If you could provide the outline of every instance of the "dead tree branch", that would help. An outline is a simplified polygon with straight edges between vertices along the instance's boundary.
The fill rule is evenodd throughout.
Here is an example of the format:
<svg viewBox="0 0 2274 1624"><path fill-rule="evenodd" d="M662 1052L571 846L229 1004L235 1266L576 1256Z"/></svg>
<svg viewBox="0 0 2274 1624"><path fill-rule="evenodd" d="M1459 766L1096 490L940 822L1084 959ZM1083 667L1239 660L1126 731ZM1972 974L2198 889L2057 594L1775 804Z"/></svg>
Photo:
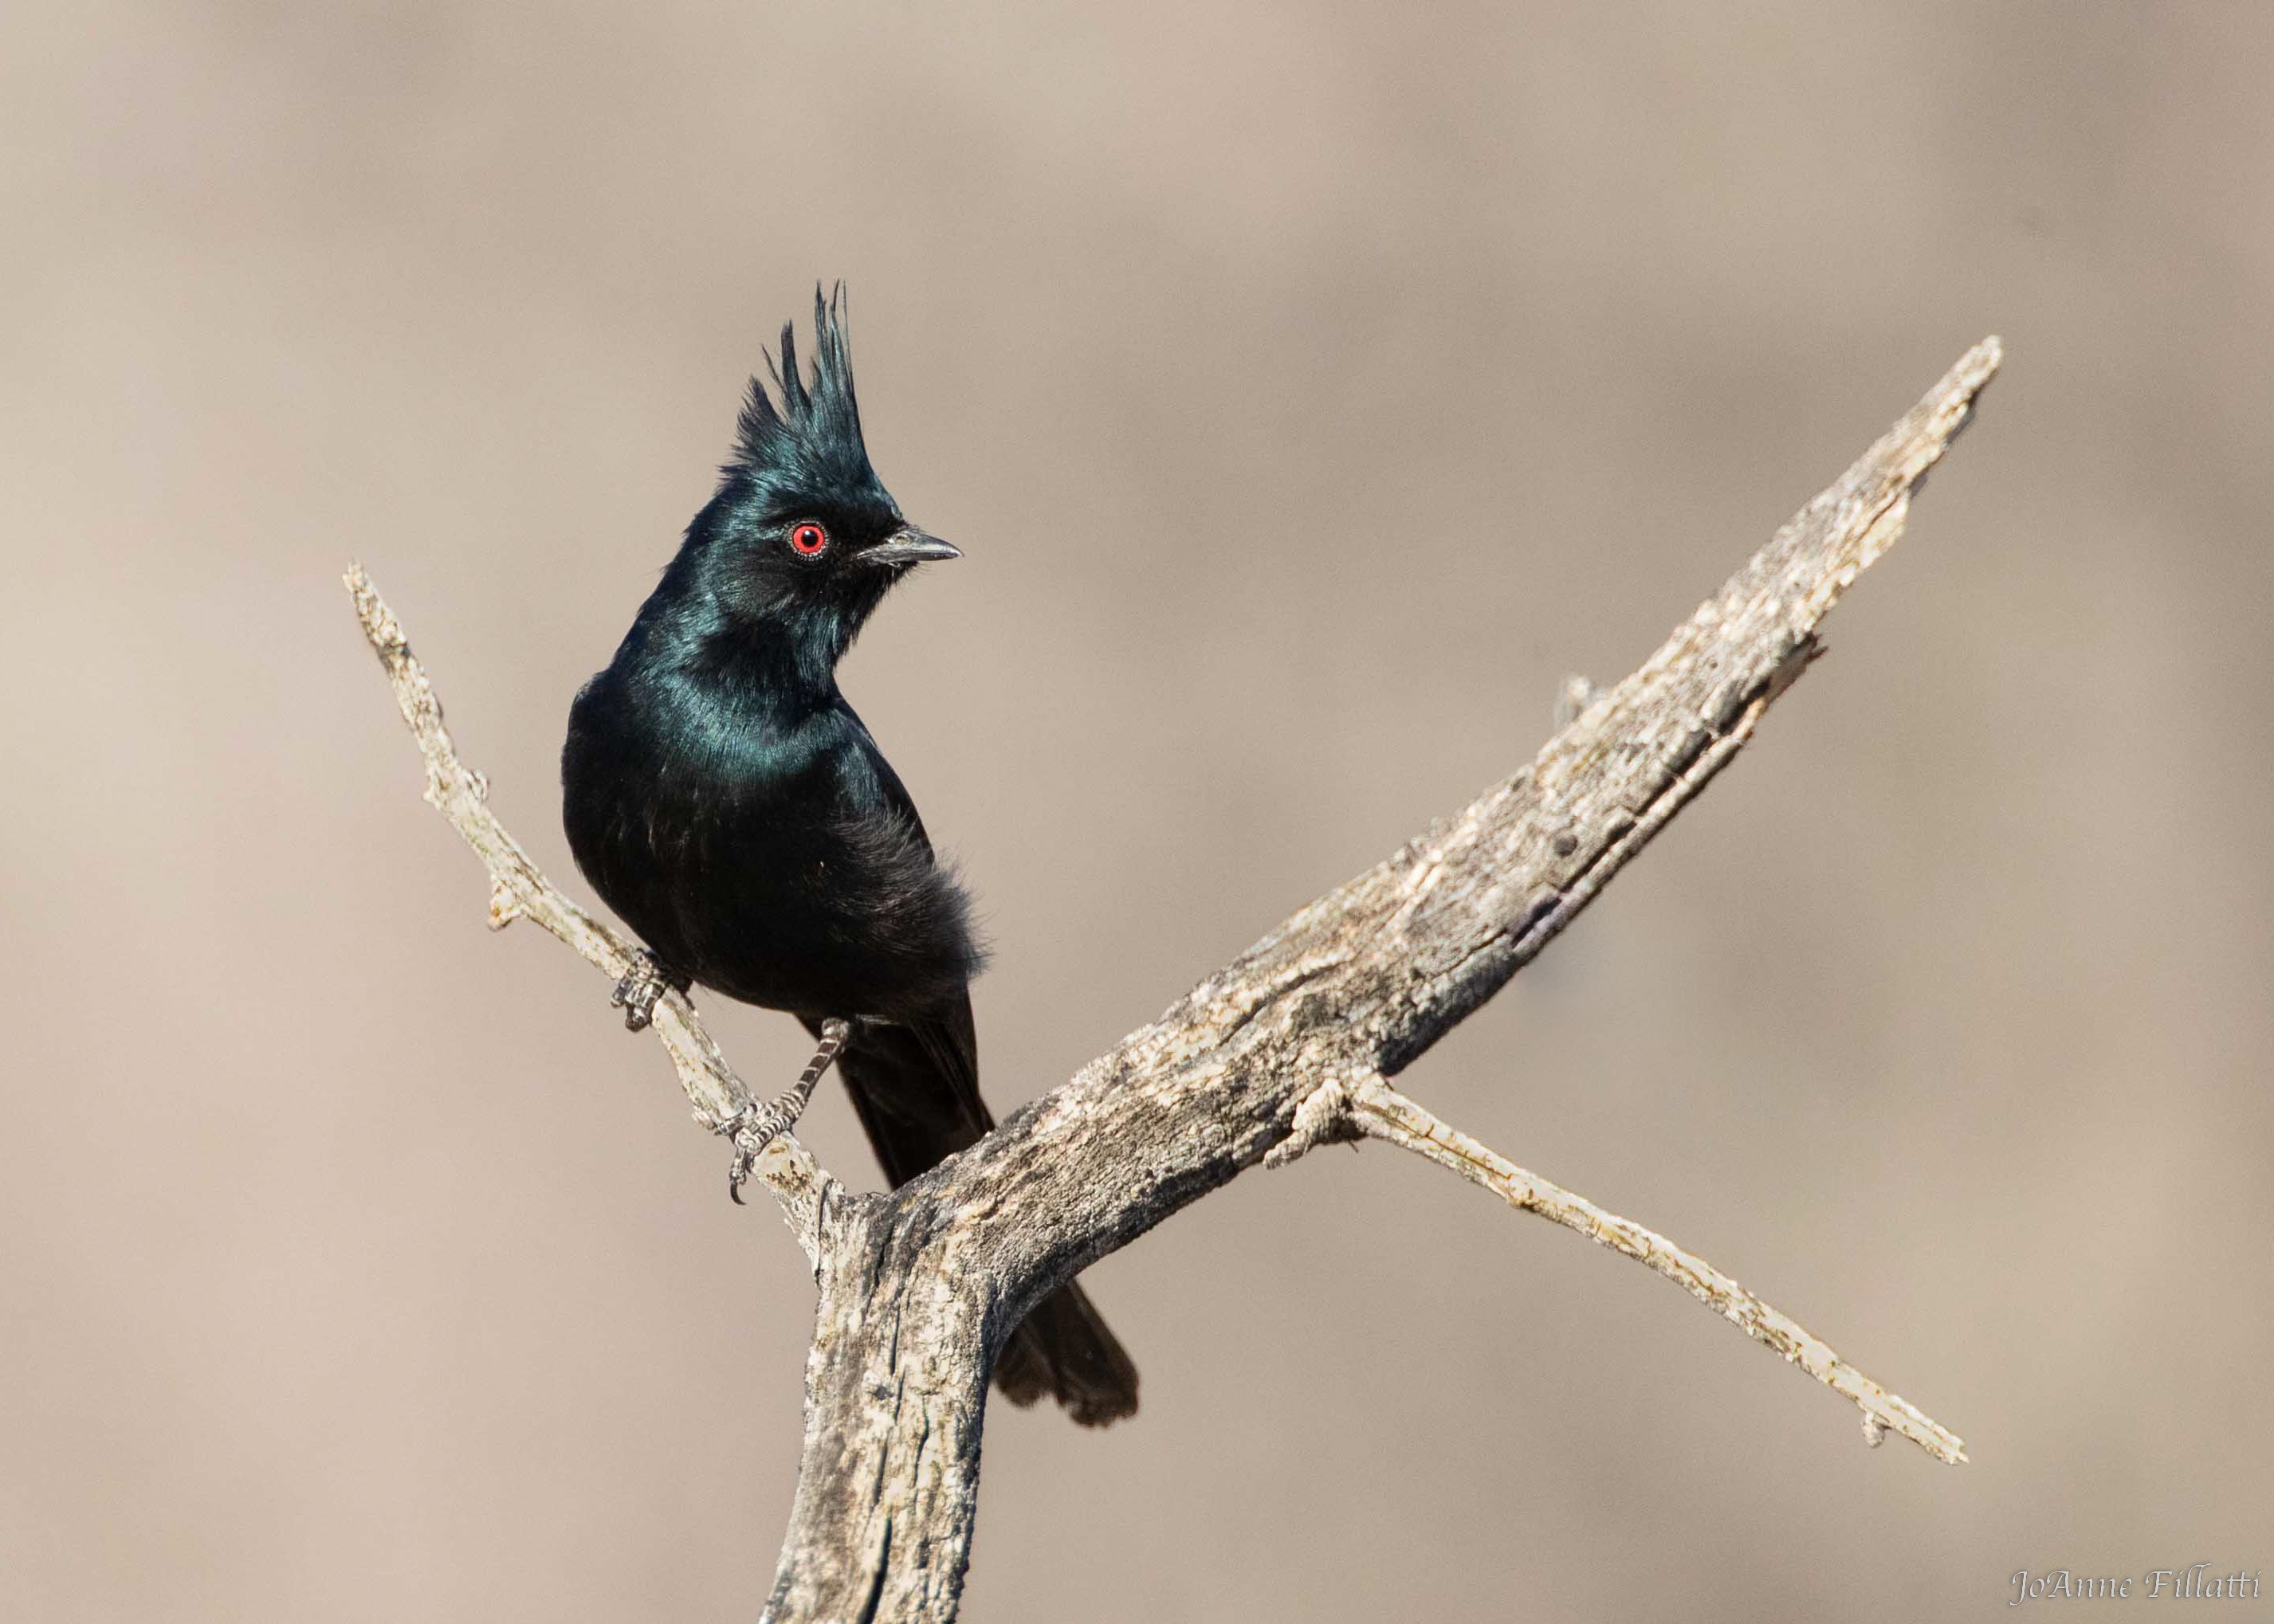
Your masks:
<svg viewBox="0 0 2274 1624"><path fill-rule="evenodd" d="M1871 1443L1894 1430L1946 1462L1965 1460L1961 1440L1842 1361L1820 1340L1687 1251L1513 1164L1435 1117L1387 1083L1531 959L1749 741L1764 713L1814 657L1816 628L1846 587L1901 535L1913 491L1964 423L2001 355L1994 338L1977 346L1859 462L1796 516L1637 672L1608 693L1573 689L1577 711L1526 768L1373 868L1301 910L1148 1026L974 1146L897 1192L849 1196L787 1135L760 1144L754 1101L681 996L659 1001L654 1021L701 1124L732 1137L776 1196L813 1266L820 1297L807 1372L806 1433L798 1487L767 1618L950 1620L956 1613L975 1510L981 1422L994 1353L1028 1308L1078 1271L1261 1161L1283 1165L1320 1142L1367 1136L1399 1145L1647 1264L1858 1405ZM358 567L346 581L427 764L427 796L477 851L492 876L492 927L528 916L614 979L630 964L631 946L551 886L487 808L486 781L458 761L432 689L393 615Z"/></svg>

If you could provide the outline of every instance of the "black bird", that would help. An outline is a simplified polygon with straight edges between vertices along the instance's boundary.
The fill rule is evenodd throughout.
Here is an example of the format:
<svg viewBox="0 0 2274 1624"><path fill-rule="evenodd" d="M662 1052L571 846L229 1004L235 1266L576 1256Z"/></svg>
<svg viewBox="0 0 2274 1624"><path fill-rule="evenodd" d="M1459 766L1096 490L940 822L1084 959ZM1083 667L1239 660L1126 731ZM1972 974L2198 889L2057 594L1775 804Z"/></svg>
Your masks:
<svg viewBox="0 0 2274 1624"><path fill-rule="evenodd" d="M895 1186L921 1174L994 1125L979 1092L976 1039L967 985L982 963L965 891L936 858L908 793L838 688L834 668L887 590L920 562L958 558L958 550L908 524L870 465L855 405L840 289L825 303L817 289L812 374L802 376L791 326L781 332L777 406L756 378L741 414L735 453L609 665L578 693L562 757L565 825L576 863L604 899L644 940L654 964L644 988L636 973L618 993L637 1026L660 988L699 983L732 998L794 1013L825 1043L801 1086L807 1091L832 1053L886 1176ZM1101 1425L1134 1412L1136 1370L1080 1289L1071 1283L1036 1306L1006 1343L994 1374L1005 1396L1022 1405L1050 1393L1082 1424Z"/></svg>

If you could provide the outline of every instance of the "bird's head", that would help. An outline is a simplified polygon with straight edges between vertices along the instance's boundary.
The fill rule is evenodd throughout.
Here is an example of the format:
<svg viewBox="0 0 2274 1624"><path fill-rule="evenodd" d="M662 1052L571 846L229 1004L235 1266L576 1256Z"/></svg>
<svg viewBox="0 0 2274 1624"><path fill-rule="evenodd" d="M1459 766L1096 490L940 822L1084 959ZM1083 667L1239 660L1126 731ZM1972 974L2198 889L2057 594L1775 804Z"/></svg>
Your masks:
<svg viewBox="0 0 2274 1624"><path fill-rule="evenodd" d="M890 587L919 563L958 558L959 549L910 525L872 469L865 449L854 390L841 284L827 299L817 287L812 366L801 372L792 324L782 329L779 363L767 359L779 406L761 379L753 379L740 419L738 442L715 496L691 524L681 559L692 563L732 624L772 636L784 636L832 665Z"/></svg>

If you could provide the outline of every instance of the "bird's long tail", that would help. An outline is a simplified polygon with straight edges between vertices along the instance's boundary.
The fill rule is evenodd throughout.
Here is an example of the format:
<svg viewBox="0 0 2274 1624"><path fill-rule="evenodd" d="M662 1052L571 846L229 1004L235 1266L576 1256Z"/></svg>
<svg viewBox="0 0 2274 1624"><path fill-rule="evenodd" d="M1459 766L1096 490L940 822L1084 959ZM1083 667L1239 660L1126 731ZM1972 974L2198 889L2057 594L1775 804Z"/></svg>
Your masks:
<svg viewBox="0 0 2274 1624"><path fill-rule="evenodd" d="M953 1153L973 1144L995 1124L975 1086L975 1044L968 1004L934 1021L905 1026L859 1021L836 1064L888 1179L896 1187L930 1169ZM1103 1425L1136 1412L1139 1379L1133 1364L1079 1285L1071 1282L1038 1304L1013 1332L998 1357L993 1377L1003 1395L1022 1407L1051 1395L1082 1425Z"/></svg>

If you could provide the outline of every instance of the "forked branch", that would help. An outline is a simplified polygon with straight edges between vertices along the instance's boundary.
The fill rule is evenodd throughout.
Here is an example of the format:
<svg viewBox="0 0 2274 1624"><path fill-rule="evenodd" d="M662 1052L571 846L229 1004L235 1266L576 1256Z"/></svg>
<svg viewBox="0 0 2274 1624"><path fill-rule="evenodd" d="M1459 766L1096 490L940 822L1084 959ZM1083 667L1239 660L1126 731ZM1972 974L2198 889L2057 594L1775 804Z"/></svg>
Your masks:
<svg viewBox="0 0 2274 1624"><path fill-rule="evenodd" d="M1808 666L1818 624L1847 586L1901 535L1912 492L1963 424L2000 358L1994 338L1978 345L1841 479L1810 503L1631 675L1607 694L1574 690L1577 712L1527 767L1376 866L1298 913L1151 1023L964 1152L891 1194L850 1197L787 1134L760 1144L762 1115L683 997L666 994L653 1019L700 1123L733 1139L777 1197L813 1265L819 1294L800 1481L767 1617L951 1620L956 1613L975 1509L981 1419L993 1355L1028 1308L1084 1267L1259 1162L1284 1163L1325 1140L1372 1136L1417 1151L1504 1197L1647 1263L1859 1406L1869 1442L1894 1430L1946 1462L1966 1459L1958 1438L1842 1361L1820 1340L1684 1249L1522 1169L1438 1120L1387 1083L1532 958L1746 744L1768 707ZM428 796L475 848L492 876L492 926L529 916L613 978L623 975L634 949L547 883L487 808L485 781L457 760L429 683L391 613L358 567L347 583L427 763Z"/></svg>

